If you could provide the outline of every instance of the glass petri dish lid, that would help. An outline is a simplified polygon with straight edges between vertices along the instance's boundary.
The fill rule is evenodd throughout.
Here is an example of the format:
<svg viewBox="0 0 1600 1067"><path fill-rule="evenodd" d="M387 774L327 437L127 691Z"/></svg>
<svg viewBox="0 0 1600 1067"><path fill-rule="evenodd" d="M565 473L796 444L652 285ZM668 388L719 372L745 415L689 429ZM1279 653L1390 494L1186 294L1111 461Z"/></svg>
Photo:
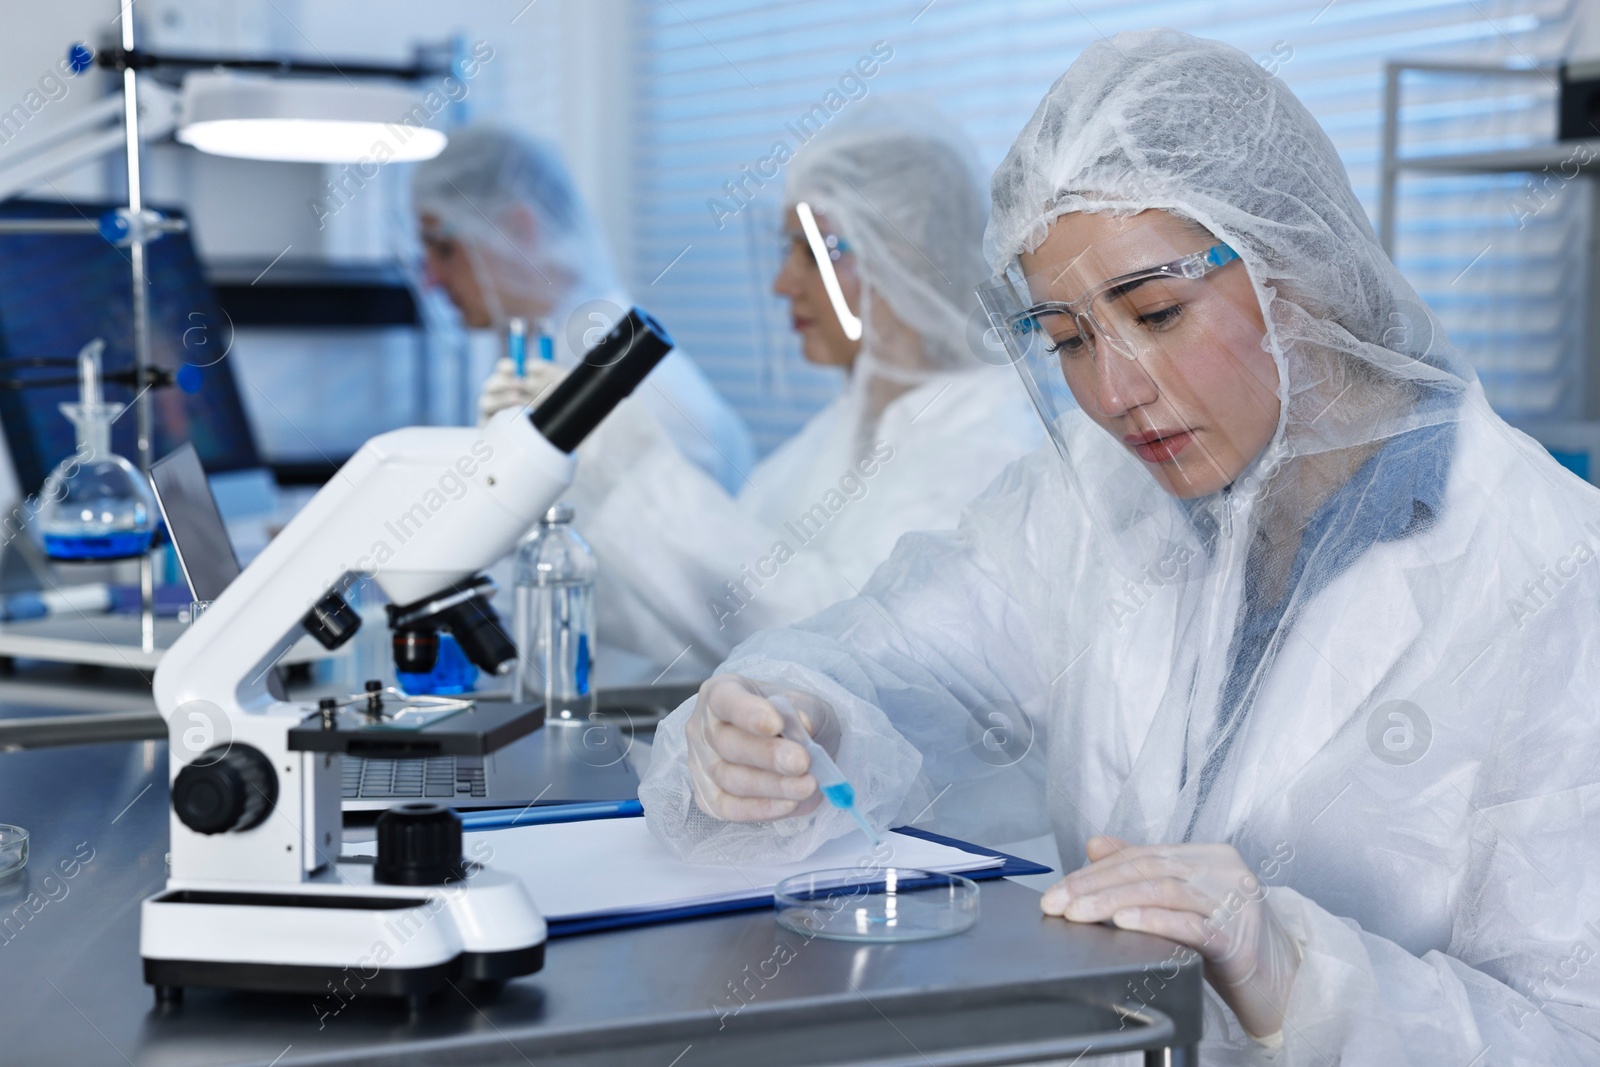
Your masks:
<svg viewBox="0 0 1600 1067"><path fill-rule="evenodd" d="M26 865L28 857L28 832L20 827L7 824L0 824L0 878L20 870Z"/></svg>
<svg viewBox="0 0 1600 1067"><path fill-rule="evenodd" d="M979 885L963 875L890 867L886 868L835 868L806 873L785 879L775 887L774 898L777 924L804 936L855 942L884 943L926 940L954 935L971 928L979 917Z"/></svg>

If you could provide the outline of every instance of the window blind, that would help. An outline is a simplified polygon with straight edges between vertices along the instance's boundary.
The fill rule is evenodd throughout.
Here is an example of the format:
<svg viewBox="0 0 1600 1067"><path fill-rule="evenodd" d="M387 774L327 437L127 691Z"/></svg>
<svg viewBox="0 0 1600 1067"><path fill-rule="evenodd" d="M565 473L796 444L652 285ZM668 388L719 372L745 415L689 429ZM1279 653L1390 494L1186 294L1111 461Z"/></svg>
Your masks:
<svg viewBox="0 0 1600 1067"><path fill-rule="evenodd" d="M834 93L842 117L862 94L911 93L932 97L972 138L986 167L997 164L1045 91L1087 44L1122 30L1169 26L1232 43L1275 69L1325 125L1371 218L1378 209L1384 60L1399 57L1527 63L1565 56L1577 30L1578 0L1216 0L942 0L882 3L853 0L635 0L634 293L657 313L748 420L763 453L794 432L837 388L835 373L805 367L790 333L785 304L769 292L777 260L783 177L768 161L777 142L799 149L794 122ZM1491 399L1509 415L1571 416L1582 372L1582 337L1561 310L1573 296L1573 267L1583 263L1584 198L1562 189L1536 216L1519 221L1512 207L1525 175L1408 179L1401 184L1396 259L1480 372ZM1555 86L1542 79L1410 78L1400 138L1404 153L1487 150L1552 140ZM882 61L871 79L844 78L875 46Z"/></svg>

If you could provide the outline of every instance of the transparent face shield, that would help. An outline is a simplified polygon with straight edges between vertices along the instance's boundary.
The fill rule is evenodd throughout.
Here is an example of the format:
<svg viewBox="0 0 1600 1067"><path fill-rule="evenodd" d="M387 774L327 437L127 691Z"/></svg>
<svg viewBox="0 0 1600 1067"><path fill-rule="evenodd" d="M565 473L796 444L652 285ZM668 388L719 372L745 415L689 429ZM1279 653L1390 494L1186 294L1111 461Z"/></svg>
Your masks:
<svg viewBox="0 0 1600 1067"><path fill-rule="evenodd" d="M1204 496L1230 485L1270 443L1278 422L1277 369L1263 343L1264 327L1257 300L1236 250L1185 225L1131 224L1114 237L1066 257L1051 257L1049 241L1025 265L1019 261L979 291L989 328L1022 371L1026 386L1069 466L1073 464L1068 428L1073 411L1086 415L1171 496L1189 498Z"/></svg>
<svg viewBox="0 0 1600 1067"><path fill-rule="evenodd" d="M846 241L835 234L823 234L811 205L803 201L795 203L795 211L801 225L801 234L785 234L791 246L790 255L802 239L809 253L806 258L820 274L829 301L847 339L858 342L863 334L863 321L851 311L845 299L835 263L852 250Z"/></svg>

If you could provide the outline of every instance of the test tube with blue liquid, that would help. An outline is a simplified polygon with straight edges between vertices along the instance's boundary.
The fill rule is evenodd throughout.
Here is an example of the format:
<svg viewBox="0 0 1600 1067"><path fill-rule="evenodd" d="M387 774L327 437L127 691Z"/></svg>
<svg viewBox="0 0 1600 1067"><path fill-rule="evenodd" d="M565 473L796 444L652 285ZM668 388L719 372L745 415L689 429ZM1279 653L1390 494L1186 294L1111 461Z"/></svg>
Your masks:
<svg viewBox="0 0 1600 1067"><path fill-rule="evenodd" d="M782 736L802 746L810 758L809 772L817 781L822 794L833 806L849 813L874 846L881 844L881 839L856 806L854 788L825 749L813 739L806 729L796 708L786 696L778 694L766 697L778 711L783 723Z"/></svg>
<svg viewBox="0 0 1600 1067"><path fill-rule="evenodd" d="M516 377L523 378L527 377L528 341L528 321L521 317L512 317L508 323L508 358L512 361ZM538 358L545 362L554 362L553 340L550 336L545 322L541 319L537 334L537 346Z"/></svg>
<svg viewBox="0 0 1600 1067"><path fill-rule="evenodd" d="M551 335L548 320L541 320L538 324L538 332L537 337L539 358L546 363L554 363L554 352L553 339Z"/></svg>
<svg viewBox="0 0 1600 1067"><path fill-rule="evenodd" d="M508 323L508 356L513 364L516 375L521 378L526 376L526 355L527 321L520 317L512 317Z"/></svg>

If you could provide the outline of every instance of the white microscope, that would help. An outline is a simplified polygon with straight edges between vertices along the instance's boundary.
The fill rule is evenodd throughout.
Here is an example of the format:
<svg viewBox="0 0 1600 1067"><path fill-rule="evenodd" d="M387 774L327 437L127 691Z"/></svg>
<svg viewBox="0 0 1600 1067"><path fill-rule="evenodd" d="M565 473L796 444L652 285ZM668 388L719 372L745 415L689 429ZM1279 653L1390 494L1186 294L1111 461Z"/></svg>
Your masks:
<svg viewBox="0 0 1600 1067"><path fill-rule="evenodd" d="M332 649L353 635L361 620L337 592L353 574L370 575L396 605L388 610L397 656L414 669L429 670L439 628L449 629L470 659L492 674L508 671L517 654L486 599L494 586L478 574L512 548L567 487L573 471L572 451L672 348L672 341L654 319L634 308L532 414L504 410L484 428L409 428L370 439L165 654L154 679L155 702L168 724L172 797L170 871L166 889L142 902L140 947L145 977L162 1005L178 1001L186 985L315 994L351 991L410 998L413 1006L451 981L494 982L537 971L543 964L546 925L518 879L463 857L461 823L453 811L434 804L401 804L380 816L376 861L341 863L340 753L393 758L487 753L542 726L543 708L493 702L477 703L408 730L335 708L333 701L305 704L276 697L274 664L307 632ZM196 729L216 734L195 752Z"/></svg>

